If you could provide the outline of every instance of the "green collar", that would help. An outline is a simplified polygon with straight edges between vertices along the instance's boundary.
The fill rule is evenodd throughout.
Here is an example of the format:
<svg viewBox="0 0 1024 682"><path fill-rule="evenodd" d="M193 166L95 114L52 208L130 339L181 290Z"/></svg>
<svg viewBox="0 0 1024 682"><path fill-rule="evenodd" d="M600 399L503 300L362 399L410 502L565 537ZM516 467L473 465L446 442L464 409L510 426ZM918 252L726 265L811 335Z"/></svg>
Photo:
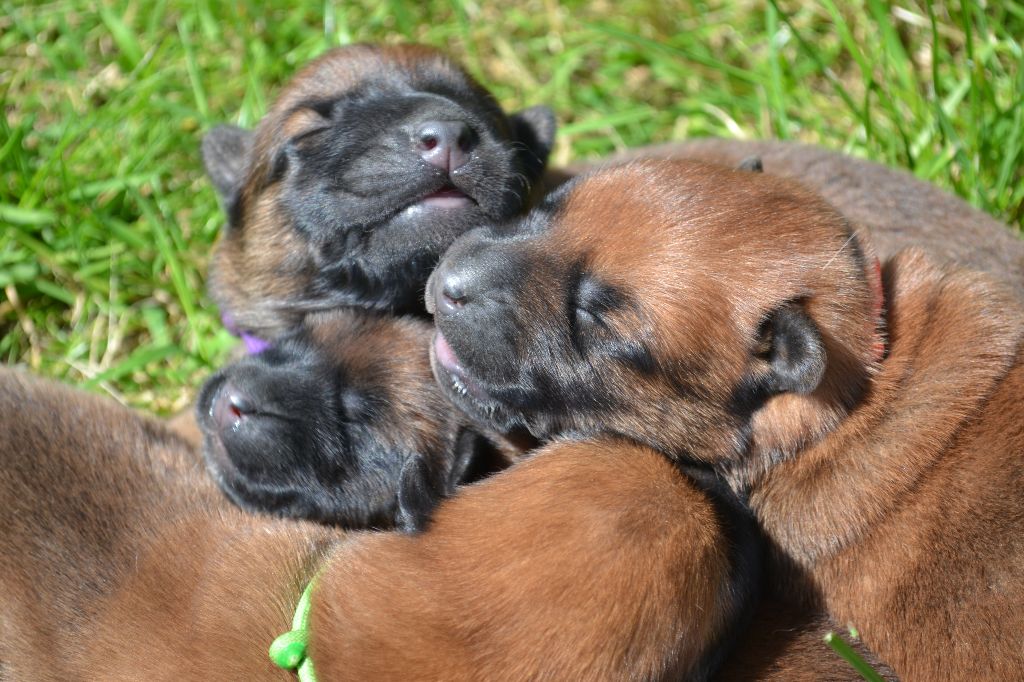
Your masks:
<svg viewBox="0 0 1024 682"><path fill-rule="evenodd" d="M307 654L309 635L309 622L311 603L311 596L316 576L309 583L300 597L292 623L292 629L276 638L269 647L269 657L274 664L283 669L295 671L300 682L316 682L312 659Z"/></svg>

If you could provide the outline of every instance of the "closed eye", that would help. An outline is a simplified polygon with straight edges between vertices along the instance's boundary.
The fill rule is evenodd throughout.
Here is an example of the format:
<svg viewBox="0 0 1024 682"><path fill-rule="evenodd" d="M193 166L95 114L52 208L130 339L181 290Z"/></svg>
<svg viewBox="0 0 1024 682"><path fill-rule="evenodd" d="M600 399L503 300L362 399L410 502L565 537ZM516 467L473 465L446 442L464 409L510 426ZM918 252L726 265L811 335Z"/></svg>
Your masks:
<svg viewBox="0 0 1024 682"><path fill-rule="evenodd" d="M600 281L595 277L578 268L573 285L569 287L569 320L574 344L581 353L585 352L594 340L605 339L615 333L609 324L609 315L625 305L626 298L619 290Z"/></svg>
<svg viewBox="0 0 1024 682"><path fill-rule="evenodd" d="M610 331L605 317L603 311L577 306L574 310L574 326L578 329L583 329L592 331L601 330Z"/></svg>

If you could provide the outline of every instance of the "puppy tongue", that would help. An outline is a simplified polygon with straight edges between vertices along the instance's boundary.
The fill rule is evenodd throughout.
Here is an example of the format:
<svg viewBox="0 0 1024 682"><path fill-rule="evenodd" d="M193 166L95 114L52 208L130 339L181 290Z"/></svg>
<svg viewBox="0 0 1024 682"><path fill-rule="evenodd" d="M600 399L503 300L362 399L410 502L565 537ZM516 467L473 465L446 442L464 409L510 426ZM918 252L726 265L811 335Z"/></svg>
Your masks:
<svg viewBox="0 0 1024 682"><path fill-rule="evenodd" d="M462 370L459 361L457 357L442 333L439 330L436 334L434 344L436 357L439 363L447 370L462 375Z"/></svg>
<svg viewBox="0 0 1024 682"><path fill-rule="evenodd" d="M436 360L443 368L457 379L474 398L483 401L491 400L486 391L473 379L466 373L457 357L442 333L438 331L435 337L434 346Z"/></svg>
<svg viewBox="0 0 1024 682"><path fill-rule="evenodd" d="M464 206L470 202L469 197L463 192L453 186L447 186L424 197L421 202L425 205L440 208L452 208Z"/></svg>

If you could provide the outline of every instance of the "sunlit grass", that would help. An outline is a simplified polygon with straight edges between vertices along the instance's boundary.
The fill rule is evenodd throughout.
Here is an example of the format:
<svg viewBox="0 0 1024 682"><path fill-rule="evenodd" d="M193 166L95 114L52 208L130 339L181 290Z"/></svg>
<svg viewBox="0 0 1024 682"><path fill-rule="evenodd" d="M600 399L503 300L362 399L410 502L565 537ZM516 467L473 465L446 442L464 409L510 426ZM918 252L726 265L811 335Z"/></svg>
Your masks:
<svg viewBox="0 0 1024 682"><path fill-rule="evenodd" d="M223 362L232 345L203 289L206 260L222 220L215 197L202 175L197 149L202 132L221 120L252 126L280 85L300 65L333 45L354 41L419 41L445 48L460 59L510 108L547 102L563 124L554 160L600 155L628 146L699 136L778 137L814 142L913 170L1017 227L1024 225L1024 55L1018 38L1024 34L1024 5L1018 2L952 4L860 2L576 2L479 3L464 1L325 3L299 10L287 2L126 1L97 4L68 0L28 5L0 1L0 88L5 114L0 125L0 358L73 383L101 388L134 405L165 413L184 408L211 367Z"/></svg>

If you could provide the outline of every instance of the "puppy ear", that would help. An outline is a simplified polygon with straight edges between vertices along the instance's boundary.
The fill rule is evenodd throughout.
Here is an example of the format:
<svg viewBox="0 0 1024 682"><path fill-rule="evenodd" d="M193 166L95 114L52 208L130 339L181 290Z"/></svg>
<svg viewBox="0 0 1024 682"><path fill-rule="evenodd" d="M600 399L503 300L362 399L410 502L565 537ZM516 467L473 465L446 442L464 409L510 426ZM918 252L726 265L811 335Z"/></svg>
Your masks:
<svg viewBox="0 0 1024 682"><path fill-rule="evenodd" d="M761 173L763 170L763 164L761 158L758 156L749 156L742 160L737 167L737 170Z"/></svg>
<svg viewBox="0 0 1024 682"><path fill-rule="evenodd" d="M529 152L526 156L527 167L533 173L535 177L539 176L545 165L553 147L555 134L557 127L556 119L553 111L546 106L538 105L520 111L510 116L510 120L514 139L525 145Z"/></svg>
<svg viewBox="0 0 1024 682"><path fill-rule="evenodd" d="M426 528L433 511L446 495L441 479L430 467L425 458L418 454L414 454L406 461L401 470L398 492L398 511L396 523L399 529L409 533L419 532Z"/></svg>
<svg viewBox="0 0 1024 682"><path fill-rule="evenodd" d="M762 325L760 335L761 353L769 368L767 383L769 390L775 393L787 392L810 393L818 386L823 377L826 365L826 353L818 328L806 313L796 303L787 303L774 312Z"/></svg>
<svg viewBox="0 0 1024 682"><path fill-rule="evenodd" d="M470 468L478 457L482 448L489 447L487 440L472 430L466 429L457 438L454 449L454 459L451 467L448 472L445 485L446 495L452 494L459 485L465 482L470 472Z"/></svg>
<svg viewBox="0 0 1024 682"><path fill-rule="evenodd" d="M253 132L231 125L219 125L208 132L203 138L201 148L204 165L206 171L226 207L231 207L236 201L244 180L249 155L253 142Z"/></svg>
<svg viewBox="0 0 1024 682"><path fill-rule="evenodd" d="M398 513L397 524L400 529L409 532L420 532L426 527L434 510L443 499L451 495L464 480L477 454L481 437L468 430L460 435L455 444L453 461L446 473L436 466L432 467L423 455L416 454L409 458L402 467L398 492Z"/></svg>

